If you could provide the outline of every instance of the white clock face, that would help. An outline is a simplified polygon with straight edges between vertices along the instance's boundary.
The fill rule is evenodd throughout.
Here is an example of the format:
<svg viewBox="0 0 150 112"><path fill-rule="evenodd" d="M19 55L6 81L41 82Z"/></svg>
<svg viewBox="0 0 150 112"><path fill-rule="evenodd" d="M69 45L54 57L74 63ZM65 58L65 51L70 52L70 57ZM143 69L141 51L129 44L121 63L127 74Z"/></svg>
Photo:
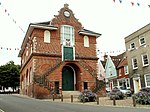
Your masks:
<svg viewBox="0 0 150 112"><path fill-rule="evenodd" d="M70 15L70 12L66 11L64 11L64 15L67 17L71 16Z"/></svg>

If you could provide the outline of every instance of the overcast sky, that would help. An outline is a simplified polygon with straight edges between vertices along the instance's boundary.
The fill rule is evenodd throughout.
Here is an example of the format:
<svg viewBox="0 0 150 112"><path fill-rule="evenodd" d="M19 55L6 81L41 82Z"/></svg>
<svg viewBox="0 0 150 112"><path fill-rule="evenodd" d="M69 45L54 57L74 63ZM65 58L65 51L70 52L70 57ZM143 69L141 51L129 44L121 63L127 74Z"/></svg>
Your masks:
<svg viewBox="0 0 150 112"><path fill-rule="evenodd" d="M23 40L29 24L31 23L38 22L49 21L56 15L57 15L59 10L63 7L65 3L69 3L69 7L74 13L76 18L81 22L85 29L92 30L103 35L97 39L98 48L102 53L106 52L110 52L115 51L113 52L121 51L117 53L122 53L125 49L124 38L135 31L146 25L150 22L150 9L148 6L150 2L149 0L114 0L100 0L0 0L0 65L5 64L11 60L13 60L16 64L20 64L20 58L17 57L19 52L18 47L20 49ZM103 54L98 55L101 57ZM113 55L115 54L110 54Z"/></svg>

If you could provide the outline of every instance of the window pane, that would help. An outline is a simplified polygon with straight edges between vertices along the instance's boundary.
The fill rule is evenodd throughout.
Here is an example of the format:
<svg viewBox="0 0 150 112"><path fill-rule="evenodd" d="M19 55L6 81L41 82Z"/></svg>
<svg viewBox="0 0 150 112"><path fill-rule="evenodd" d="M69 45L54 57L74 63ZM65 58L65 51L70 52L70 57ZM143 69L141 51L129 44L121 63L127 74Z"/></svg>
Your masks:
<svg viewBox="0 0 150 112"><path fill-rule="evenodd" d="M131 45L131 49L135 48L135 44L133 42Z"/></svg>
<svg viewBox="0 0 150 112"><path fill-rule="evenodd" d="M136 69L138 67L137 63L137 59L136 58L132 58L132 63L133 69Z"/></svg>
<svg viewBox="0 0 150 112"><path fill-rule="evenodd" d="M72 26L63 26L61 27L61 34L60 35L61 35L61 43L63 43L62 41L65 41L66 42L67 39L67 43L70 43L70 45L74 45L74 28ZM63 44L65 45L66 43ZM67 45L69 45L67 44Z"/></svg>
<svg viewBox="0 0 150 112"><path fill-rule="evenodd" d="M143 55L143 64L146 65L148 64L148 59L147 55Z"/></svg>
<svg viewBox="0 0 150 112"><path fill-rule="evenodd" d="M50 43L50 32L46 30L44 33L44 42L49 43Z"/></svg>
<svg viewBox="0 0 150 112"><path fill-rule="evenodd" d="M140 38L140 43L141 45L145 44L145 42L144 38Z"/></svg>
<svg viewBox="0 0 150 112"><path fill-rule="evenodd" d="M84 36L84 47L89 47L89 40L88 36Z"/></svg>
<svg viewBox="0 0 150 112"><path fill-rule="evenodd" d="M150 86L150 74L146 75L146 82L147 86Z"/></svg>

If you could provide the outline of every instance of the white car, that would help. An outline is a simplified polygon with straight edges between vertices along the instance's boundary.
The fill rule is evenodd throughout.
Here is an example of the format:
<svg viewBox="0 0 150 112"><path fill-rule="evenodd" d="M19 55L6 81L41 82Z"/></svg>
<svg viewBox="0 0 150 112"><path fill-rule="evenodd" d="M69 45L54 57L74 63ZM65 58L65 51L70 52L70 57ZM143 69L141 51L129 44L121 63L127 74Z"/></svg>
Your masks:
<svg viewBox="0 0 150 112"><path fill-rule="evenodd" d="M115 86L114 89L118 89L123 93L125 94L123 95L129 96L133 95L132 94L130 90L125 88L126 87L120 86Z"/></svg>

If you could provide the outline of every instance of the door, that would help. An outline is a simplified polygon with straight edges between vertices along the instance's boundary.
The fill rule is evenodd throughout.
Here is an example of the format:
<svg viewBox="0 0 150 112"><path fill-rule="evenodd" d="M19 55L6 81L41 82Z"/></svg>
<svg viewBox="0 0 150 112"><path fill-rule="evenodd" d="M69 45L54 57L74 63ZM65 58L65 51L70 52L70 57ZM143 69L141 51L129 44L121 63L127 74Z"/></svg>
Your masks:
<svg viewBox="0 0 150 112"><path fill-rule="evenodd" d="M64 60L73 60L73 56L74 58L73 53L73 47L64 47L63 49L64 53L63 54Z"/></svg>
<svg viewBox="0 0 150 112"><path fill-rule="evenodd" d="M57 80L55 83L55 93L58 94L59 94L59 82Z"/></svg>
<svg viewBox="0 0 150 112"><path fill-rule="evenodd" d="M134 93L140 92L138 91L141 89L140 78L133 78L134 84Z"/></svg>
<svg viewBox="0 0 150 112"><path fill-rule="evenodd" d="M62 71L62 90L65 91L73 91L74 89L74 72L72 68L68 66L65 66Z"/></svg>
<svg viewBox="0 0 150 112"><path fill-rule="evenodd" d="M84 90L87 89L88 89L88 83L86 82L84 82Z"/></svg>

